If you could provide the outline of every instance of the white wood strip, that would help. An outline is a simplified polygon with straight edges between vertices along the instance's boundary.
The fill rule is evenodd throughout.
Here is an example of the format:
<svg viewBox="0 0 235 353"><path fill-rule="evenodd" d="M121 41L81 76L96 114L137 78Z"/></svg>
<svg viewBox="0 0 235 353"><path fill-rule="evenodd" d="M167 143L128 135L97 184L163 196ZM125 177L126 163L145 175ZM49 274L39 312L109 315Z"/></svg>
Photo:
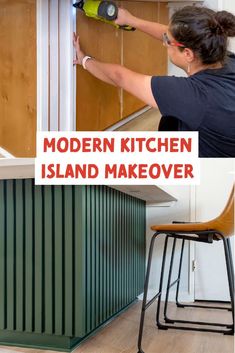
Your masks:
<svg viewBox="0 0 235 353"><path fill-rule="evenodd" d="M0 154L2 158L16 158L14 156L4 149L0 147Z"/></svg>
<svg viewBox="0 0 235 353"><path fill-rule="evenodd" d="M48 61L49 51L48 34L49 30L48 15L48 0L37 0L37 131L48 131L48 100L49 93L48 86L49 68Z"/></svg>
<svg viewBox="0 0 235 353"><path fill-rule="evenodd" d="M72 131L76 130L76 71L73 65L74 52L72 40L73 36L73 32L76 31L76 9L73 8L73 0L59 0L59 14L60 12L59 22L60 26L59 30L60 44L59 42L60 79L59 91L60 131Z"/></svg>
<svg viewBox="0 0 235 353"><path fill-rule="evenodd" d="M59 79L58 53L59 43L59 28L58 30L59 7L58 0L50 0L50 131L58 131L58 101Z"/></svg>
<svg viewBox="0 0 235 353"><path fill-rule="evenodd" d="M133 114L132 114L126 118L116 123L110 127L105 130L106 131L114 131L118 128L133 120L143 114L151 109L151 107L149 106L147 106L142 109Z"/></svg>

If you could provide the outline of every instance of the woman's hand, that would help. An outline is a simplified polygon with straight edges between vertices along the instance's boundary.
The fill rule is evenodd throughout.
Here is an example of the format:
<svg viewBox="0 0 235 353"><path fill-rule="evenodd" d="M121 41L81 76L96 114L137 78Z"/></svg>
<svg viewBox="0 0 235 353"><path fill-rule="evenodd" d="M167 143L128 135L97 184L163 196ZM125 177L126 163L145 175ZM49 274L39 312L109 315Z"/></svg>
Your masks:
<svg viewBox="0 0 235 353"><path fill-rule="evenodd" d="M73 44L76 51L76 58L73 62L74 65L82 65L82 61L85 56L85 55L81 49L80 44L79 36L75 33L73 35Z"/></svg>
<svg viewBox="0 0 235 353"><path fill-rule="evenodd" d="M116 20L115 19L115 23L121 26L128 25L130 25L132 20L134 17L130 12L125 9L121 8L119 8L118 12L118 16Z"/></svg>

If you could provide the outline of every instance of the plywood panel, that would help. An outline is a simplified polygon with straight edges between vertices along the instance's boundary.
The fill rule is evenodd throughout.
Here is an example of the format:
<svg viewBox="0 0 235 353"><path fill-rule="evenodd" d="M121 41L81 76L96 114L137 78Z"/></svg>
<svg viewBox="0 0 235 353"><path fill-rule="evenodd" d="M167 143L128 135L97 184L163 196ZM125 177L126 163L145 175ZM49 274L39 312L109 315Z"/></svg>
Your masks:
<svg viewBox="0 0 235 353"><path fill-rule="evenodd" d="M164 75L167 71L167 53L161 42L139 31L133 32L125 32L123 39L123 50L124 56L123 61L125 66L137 72L150 75ZM129 1L123 1L123 7L129 10L133 14L138 17L151 21L159 22L164 24L168 24L168 9L166 4L155 2L144 3ZM123 118L137 111L145 106L143 102L126 92L124 92L123 101Z"/></svg>
<svg viewBox="0 0 235 353"><path fill-rule="evenodd" d="M93 77L81 67L77 67L77 130L102 130L111 125L120 119L120 108L121 90L100 81ZM77 27L82 47L85 53L98 59L107 62L116 63L120 64L121 60L120 56L121 52L121 33L113 27L86 17L83 12L79 11L77 13Z"/></svg>
<svg viewBox="0 0 235 353"><path fill-rule="evenodd" d="M83 12L77 11L77 27L80 37L81 45L85 53L101 61L115 63L122 63L127 67L133 70L144 74L155 75L166 74L167 70L167 53L161 42L139 31L129 32L117 30L113 27L86 17ZM102 130L142 108L145 104L128 93L97 80L82 68L78 66L77 75L77 130ZM125 8L138 17L153 21L164 23L168 23L168 10L166 4L155 2L149 2L119 1L118 4Z"/></svg>
<svg viewBox="0 0 235 353"><path fill-rule="evenodd" d="M0 0L0 98L0 146L7 150L17 157L29 157L35 155L36 119L36 0Z"/></svg>

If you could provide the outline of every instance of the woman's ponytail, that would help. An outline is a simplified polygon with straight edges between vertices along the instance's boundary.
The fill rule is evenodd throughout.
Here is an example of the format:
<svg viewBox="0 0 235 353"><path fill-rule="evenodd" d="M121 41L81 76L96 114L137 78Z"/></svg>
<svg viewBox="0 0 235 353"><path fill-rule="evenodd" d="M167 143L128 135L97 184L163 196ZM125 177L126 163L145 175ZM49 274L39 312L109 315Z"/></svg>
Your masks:
<svg viewBox="0 0 235 353"><path fill-rule="evenodd" d="M219 25L222 29L226 36L227 35L229 37L235 37L235 17L232 13L225 11L220 11L215 14L215 19L218 23Z"/></svg>
<svg viewBox="0 0 235 353"><path fill-rule="evenodd" d="M216 12L211 9L203 7L187 6L174 13L171 20L169 29L174 39L178 42L183 44L187 48L191 48L204 65L208 64L223 63L226 57L228 48L228 37L235 37L235 17L233 14L226 11L222 11ZM179 50L183 50L181 47Z"/></svg>

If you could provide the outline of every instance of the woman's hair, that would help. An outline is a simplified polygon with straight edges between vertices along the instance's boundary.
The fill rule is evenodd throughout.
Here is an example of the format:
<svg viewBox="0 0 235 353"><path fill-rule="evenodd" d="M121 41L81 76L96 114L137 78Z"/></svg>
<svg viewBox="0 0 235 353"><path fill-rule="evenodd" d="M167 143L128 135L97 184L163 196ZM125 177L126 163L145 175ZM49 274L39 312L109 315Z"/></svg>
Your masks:
<svg viewBox="0 0 235 353"><path fill-rule="evenodd" d="M204 64L211 64L219 62L224 62L226 56L228 43L228 37L235 37L235 16L227 11L222 11L216 12L208 8L191 6L187 6L174 13L171 19L169 29L174 39L183 44L186 48L190 48L201 61Z"/></svg>

